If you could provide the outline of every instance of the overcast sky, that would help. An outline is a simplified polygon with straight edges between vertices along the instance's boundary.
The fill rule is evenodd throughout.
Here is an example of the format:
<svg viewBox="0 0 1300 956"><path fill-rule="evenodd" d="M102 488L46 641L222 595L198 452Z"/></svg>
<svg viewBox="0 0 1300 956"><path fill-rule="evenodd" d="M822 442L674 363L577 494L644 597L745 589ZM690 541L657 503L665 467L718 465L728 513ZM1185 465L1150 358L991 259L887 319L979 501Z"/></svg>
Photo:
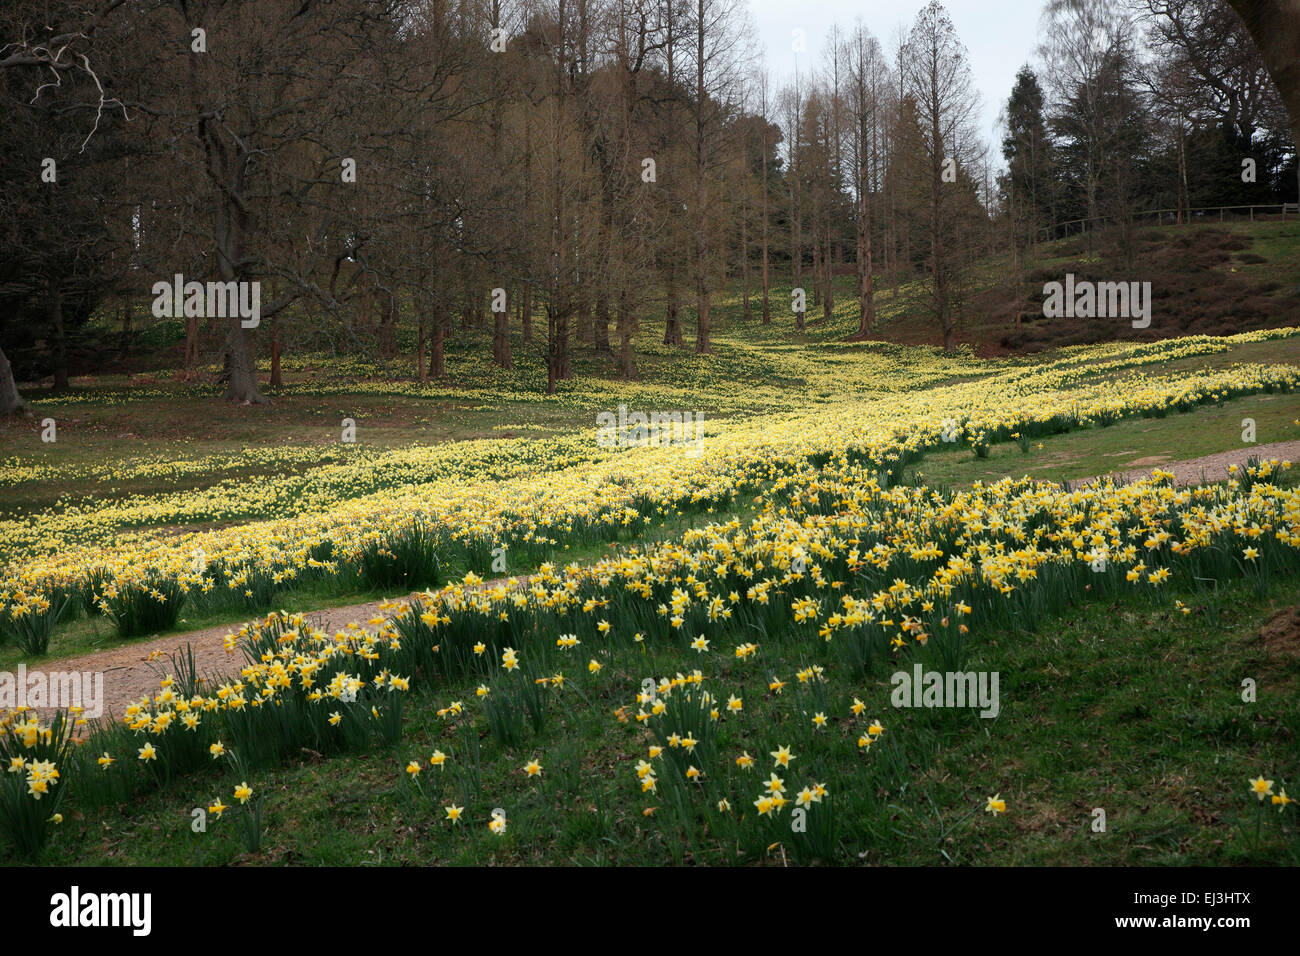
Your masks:
<svg viewBox="0 0 1300 956"><path fill-rule="evenodd" d="M900 28L906 33L925 0L747 0L759 40L765 49L765 61L777 88L793 77L797 60L800 73L821 68L826 36L834 25L849 33L859 17L892 56ZM968 53L974 80L981 97L980 129L998 156L994 131L997 116L1008 98L1019 67L1034 59L1043 0L948 0L944 4ZM805 30L807 51L797 55L793 52L793 30Z"/></svg>

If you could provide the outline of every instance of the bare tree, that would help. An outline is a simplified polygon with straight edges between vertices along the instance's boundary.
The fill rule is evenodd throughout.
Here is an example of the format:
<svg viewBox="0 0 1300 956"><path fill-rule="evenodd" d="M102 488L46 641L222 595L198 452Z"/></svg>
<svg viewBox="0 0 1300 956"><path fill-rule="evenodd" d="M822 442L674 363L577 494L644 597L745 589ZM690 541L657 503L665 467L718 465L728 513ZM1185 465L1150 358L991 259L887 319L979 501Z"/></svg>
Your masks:
<svg viewBox="0 0 1300 956"><path fill-rule="evenodd" d="M1280 93L1289 114L1294 145L1300 149L1300 0L1227 0L1240 17L1257 45L1270 74ZM1297 173L1300 178L1300 163L1297 163Z"/></svg>
<svg viewBox="0 0 1300 956"><path fill-rule="evenodd" d="M790 226L790 254L794 295L798 297L792 302L797 332L805 329L806 295L802 286L803 264L803 221L804 207L801 183L804 172L802 137L804 102L797 70L793 84L781 92L786 122L787 157L786 165L787 195Z"/></svg>
<svg viewBox="0 0 1300 956"><path fill-rule="evenodd" d="M849 42L849 110L853 125L851 143L857 200L855 220L859 327L851 338L862 339L871 335L875 320L874 299L875 264L873 258L873 235L872 206L877 200L881 137L882 89L888 82L888 68L879 42L859 23Z"/></svg>
<svg viewBox="0 0 1300 956"><path fill-rule="evenodd" d="M717 190L711 180L724 163L727 152L724 138L730 130L727 121L738 94L746 66L744 43L747 39L737 0L695 0L693 67L695 82L692 106L695 186L692 214L697 318L696 353L710 352L710 317L714 260L718 257Z"/></svg>
<svg viewBox="0 0 1300 956"><path fill-rule="evenodd" d="M978 105L965 50L943 5L933 0L919 12L908 38L899 72L906 91L916 102L922 124L929 177L929 252L933 307L942 332L944 350L955 349L955 321L952 298L956 258L950 246L948 217L954 207L956 172L970 156L976 139L971 126Z"/></svg>
<svg viewBox="0 0 1300 956"><path fill-rule="evenodd" d="M762 289L762 321L764 325L770 324L771 318L769 295L769 230L770 220L769 207L770 201L769 150L776 144L768 145L768 132L771 126L769 119L769 76L765 70L759 75L760 114L762 134L760 138L761 162L761 225Z"/></svg>

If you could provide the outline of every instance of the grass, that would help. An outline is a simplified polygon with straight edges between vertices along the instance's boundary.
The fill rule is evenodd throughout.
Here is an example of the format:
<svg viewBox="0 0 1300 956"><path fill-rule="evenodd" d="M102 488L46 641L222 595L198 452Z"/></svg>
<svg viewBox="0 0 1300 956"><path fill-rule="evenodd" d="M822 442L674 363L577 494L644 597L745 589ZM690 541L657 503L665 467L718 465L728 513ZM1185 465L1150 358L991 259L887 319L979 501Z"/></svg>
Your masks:
<svg viewBox="0 0 1300 956"><path fill-rule="evenodd" d="M937 449L907 470L907 481L945 487L967 487L977 481L988 482L1025 475L1057 482L1157 466L1164 462L1241 448L1241 419L1255 418L1258 444L1300 439L1300 395L1261 394L1158 419L1127 419L1110 426L1044 437L1023 454L1014 441L993 445L987 458L978 459L966 448ZM87 654L124 644L108 621L102 617L76 617L57 626L47 655L38 658L26 657L14 646L0 647L0 666L15 666L21 659L30 664ZM275 606L322 609L372 602L393 596L393 589L338 589L318 580L290 587L274 596ZM212 610L190 606L176 626L136 638L140 641L217 627L236 626L248 619L251 612L224 607ZM646 543L675 539L701 518L719 518L710 509L657 522L639 541ZM545 559L561 563L588 563L606 555L614 545L594 542L587 544L558 544ZM453 564L446 568L444 579L458 579L469 571L492 577L488 568ZM507 569L510 575L525 575L536 571L541 562ZM1293 339L1274 343L1256 343L1235 347L1243 350L1258 345L1282 345L1294 349ZM753 509L740 510L736 516L751 518Z"/></svg>
<svg viewBox="0 0 1300 956"><path fill-rule="evenodd" d="M1257 843L1247 780L1261 774L1295 788L1294 739L1300 728L1300 631L1265 645L1257 635L1276 608L1296 602L1295 586L1280 583L1263 597L1241 586L1217 597L1185 593L1078 607L1035 632L990 635L977 642L967 668L1000 672L1001 713L993 720L960 710L895 709L889 705L891 665L858 680L828 661L825 697L833 746L820 766L798 766L814 702L792 672L826 655L820 641L787 634L750 661L734 662L724 647L705 665L715 692L742 696L746 711L720 725L716 776L736 785L735 811L755 815L749 801L772 766L768 751L788 743L797 757L784 777L826 781L838 823L827 861L841 864L1120 865L1297 864L1300 844L1293 817L1269 809ZM636 722L619 723L612 712L630 701L644 677L683 669L683 650L624 646L597 654L605 663L597 676L581 672L589 647L577 650L552 724L514 748L498 745L478 716L458 726L432 713L453 699L473 703L477 677L411 700L403 741L390 749L323 760L304 752L282 768L248 780L266 798L265 833L258 853L244 851L233 819L209 820L207 833L192 832L191 813L240 782L215 768L120 805L84 810L70 797L61 830L41 860L49 865L357 865L566 863L612 865L808 861L790 833L737 844L723 824L678 827L664 810L648 818L632 766L645 755L649 736ZM476 749L481 785L469 794L447 785L434 803L415 802L403 768L410 759L423 763L422 780L466 772ZM857 696L886 731L866 756L858 750L848 704ZM760 759L753 772L724 770L742 749ZM492 836L485 825L495 807L508 814L507 834ZM986 798L996 793L1008 802L1004 817L983 813ZM467 806L461 826L445 822L444 802ZM1258 681L1259 703L1241 701L1244 677ZM791 685L778 697L766 689L773 673ZM435 748L451 756L441 771L426 762ZM1106 833L1093 832L1094 808L1105 810ZM539 780L521 770L534 757L544 766Z"/></svg>
<svg viewBox="0 0 1300 956"><path fill-rule="evenodd" d="M906 472L908 481L948 487L967 487L977 481L988 483L1006 477L1028 476L1055 482L1101 476L1127 471L1160 467L1163 463L1195 458L1230 450L1248 451L1252 446L1241 442L1243 418L1255 419L1257 444L1300 440L1300 394L1259 394L1160 418L1125 419L1107 427L1098 427L1035 439L1024 454L1014 441L995 444L985 459L976 458L969 448L957 447L932 452Z"/></svg>
<svg viewBox="0 0 1300 956"><path fill-rule="evenodd" d="M12 668L21 662L32 668L51 661L74 657L217 627L237 628L256 615L223 607L207 610L190 605L185 608L176 626L124 640L106 616L77 616L56 625L46 655L25 655L17 645L0 645L0 669ZM329 581L313 579L275 593L274 607L292 607L316 611L376 602L399 597L406 592L401 588L340 590ZM748 522L758 511L752 503L721 514L711 507L697 512L676 514L652 524L635 542L636 547L681 538L683 532L697 525L702 515L707 520L726 521L737 519ZM570 544L559 542L546 560L563 565L594 563L624 544L595 542ZM457 562L447 565L442 580L460 580L470 571L487 579L528 576L538 570L540 563L523 566L510 566L500 575L487 568L473 567Z"/></svg>
<svg viewBox="0 0 1300 956"><path fill-rule="evenodd" d="M400 744L327 758L306 749L248 779L266 806L264 839L256 852L244 848L232 810L196 833L192 811L230 796L239 779L204 756L200 772L101 805L73 788L59 833L40 862L79 865L536 863L627 864L708 863L1214 865L1300 863L1295 816L1266 807L1263 829L1246 780L1262 774L1296 790L1294 739L1300 727L1300 631L1281 629L1266 644L1260 628L1300 595L1290 580L1264 590L1174 591L1071 607L1035 629L978 630L963 668L1000 674L1000 715L891 707L891 663L862 673L808 629L760 635L758 656L742 661L721 645L703 654L668 641L641 644L590 637L573 653L527 644L524 655L566 675L540 729L524 728L517 743L503 743L475 691L481 683L503 690L494 661L464 680L415 682ZM51 466L44 477L7 484L4 508L15 515L90 501L182 491L311 470L334 459L341 418L355 418L362 452L472 438L539 437L592 428L594 410L613 407L695 407L712 418L812 407L840 391L873 396L974 379L1031 361L1022 355L978 360L971 351L910 369L913 353L889 343L844 344L855 325L846 279L830 322L810 306L808 331L796 336L783 308L789 289L773 289L774 325L742 324L737 295L720 296L711 357L662 347L656 322L643 322L636 353L640 381L620 382L610 358L579 349L576 380L550 399L538 394L538 357L519 343L512 373L486 368L487 333L467 329L448 350L449 381L413 392L403 363L291 361L286 368L287 388L269 409L231 409L212 397L211 387L156 376L103 378L62 396L38 390L27 396L59 423L59 442L44 445L35 422L4 433L12 462ZM1262 393L1162 418L1140 418L1036 440L1027 455L1006 441L979 460L967 449L931 451L908 478L953 488L1025 473L1048 480L1076 479L1241 448L1242 418L1255 419L1258 444L1300 438L1300 397ZM701 783L688 785L664 765L660 799L643 796L634 769L652 741L644 725L617 717L649 679L697 668L718 701L740 696L745 708L718 724L715 754L700 746ZM789 809L779 821L756 821L753 802L781 744L798 755L785 775L792 788L825 781L830 797L812 810L813 832L793 831ZM1300 364L1300 337L1252 344L1137 370L1157 375L1249 361ZM654 522L637 542L556 545L548 560L589 565L612 549L682 538L686 529L722 515L703 509ZM923 341L924 288L914 281L879 297L884 333ZM1249 249L1269 263L1241 266L1257 282L1300 267L1300 249L1289 232L1263 224ZM107 619L82 617L57 629L46 661L121 644ZM392 596L316 583L274 595L275 606L319 610ZM237 625L253 614L195 604L170 633ZM211 455L211 467L117 479L111 472L150 458L187 462ZM856 744L868 717L881 719L886 730L866 754ZM244 449L299 449L300 457L260 463ZM497 807L510 819L505 836L490 834L486 823ZM430 800L417 793L403 767L416 760ZM824 664L826 684L800 682L795 673ZM449 721L436 709L465 700L466 717ZM1008 801L1004 817L983 812L993 793ZM995 334L999 320L991 314L966 335ZM445 822L447 803L466 807L460 827ZM1240 698L1246 677L1259 685L1258 704ZM435 747L452 756L445 770L427 763ZM734 765L742 750L759 759L753 772ZM0 667L13 667L22 655L3 647ZM535 758L545 767L539 779L522 771ZM451 579L486 568L444 567ZM1092 830L1096 809L1105 811L1106 832ZM733 804L729 815L712 810L723 795ZM18 862L3 846L0 863Z"/></svg>
<svg viewBox="0 0 1300 956"><path fill-rule="evenodd" d="M213 627L230 626L234 629L254 615L248 613L235 614L227 610L205 611L186 606L176 627L128 639L121 638L110 620L102 615L77 617L56 627L47 654L39 657L24 655L18 647L10 645L0 647L0 669L13 669L20 661L31 668L51 661L75 657L151 641L163 637L199 631ZM314 609L325 609L379 600L383 596L375 592L342 593L327 588L323 582L315 582L313 586L304 587L292 593L294 600Z"/></svg>
<svg viewBox="0 0 1300 956"><path fill-rule="evenodd" d="M9 425L6 449L24 462L39 462L56 468L55 474L6 487L4 510L12 514L29 514L58 504L62 499L113 498L169 493L209 487L223 480L245 480L309 472L311 463L242 466L217 463L202 472L87 482L79 473L109 461L127 464L143 459L186 460L203 456L236 456L248 448L297 446L337 451L334 460L343 460L350 449L340 442L344 417L357 422L356 443L368 452L424 444L484 438L543 437L591 425L590 416L573 409L540 407L530 403L506 403L499 409L470 409L464 401L411 401L393 397L369 395L339 396L327 405L317 396L286 396L264 409L232 408L214 398L141 397L120 405L104 405L90 388L82 401L64 395L57 410L42 410L38 417L55 417L58 441L41 443L39 420L25 428ZM524 427L496 428L504 422ZM39 402L40 391L29 397Z"/></svg>
<svg viewBox="0 0 1300 956"><path fill-rule="evenodd" d="M1240 231L1253 236L1254 242L1250 251L1263 261L1239 262L1232 267L1244 275L1260 282L1275 282L1278 287L1273 294L1282 295L1300 288L1296 281L1300 273L1300 221L1291 216L1286 222L1271 222Z"/></svg>
<svg viewBox="0 0 1300 956"><path fill-rule="evenodd" d="M324 462L348 450L339 443L343 418L356 421L358 445L364 452L477 438L539 438L594 427L594 413L626 399L631 407L666 407L654 388L672 387L671 405L702 410L710 419L803 406L838 394L827 382L870 355L880 359L872 383L907 383L911 374L907 355L885 342L847 344L842 340L856 329L852 276L837 279L835 315L827 322L810 302L808 330L796 334L789 310L789 283L772 286L773 324L742 320L738 288L718 292L713 323L714 354L707 356L661 345L662 322L646 315L633 341L638 380L620 380L616 360L575 339L575 381L562 383L559 397L541 395L545 372L538 343L526 344L516 329L513 340L516 370L497 370L488 363L490 330L455 328L447 343L448 379L413 392L413 329L399 328L400 357L391 360L289 355L285 361L286 388L269 408L232 408L218 400L214 366L192 382L166 367L183 332L179 322L157 322L140 334L151 347L137 361L164 367L76 380L66 394L35 386L24 389L37 413L35 421L0 426L7 453L15 463L53 466L37 480L10 482L4 486L3 512L18 516L95 501L202 489L223 480L242 481L311 471L315 460L256 465L235 459L246 449L291 447L316 450ZM1232 258L1239 277L1258 286L1277 285L1265 298L1286 295L1300 273L1300 225L1291 221L1169 226L1145 231L1174 242L1184 237L1225 232L1248 244ZM923 280L912 277L894 290L884 282L877 296L880 334L898 342L922 343L934 338ZM992 292L1001 261L993 258L974 272L975 296L960 329L962 340L988 346L1013 329L993 304L979 297ZM1299 338L1234 347L1232 352L1174 362L1166 370L1224 365L1234 361L1300 362ZM213 455L211 466L200 472L117 477L110 466L152 459L189 459ZM1030 359L1025 356L979 361L971 357L924 386L975 378ZM1041 247L1039 267L1065 270L1078 260L1077 241L1064 240ZM50 416L57 422L58 441L43 443L39 421ZM1252 264L1237 261L1244 253L1266 261ZM689 315L683 315L684 330L694 334ZM93 482L84 473L101 468ZM381 391L357 391L359 383Z"/></svg>
<svg viewBox="0 0 1300 956"><path fill-rule="evenodd" d="M1052 481L1083 478L1241 447L1241 419L1255 418L1259 444L1296 437L1294 422L1300 415L1300 399L1286 395L1259 395L1160 419L1140 419L1044 439L1042 451L1034 443L1026 456L1011 442L995 445L986 459L976 459L966 450L938 450L910 469L910 480L952 487L1026 474ZM93 466L112 459L108 445L99 449L100 463L90 457L96 446L82 447L75 440L62 446L43 446L52 460L40 463L67 477L51 484L64 489L75 488L80 500L99 501L123 494L115 484L105 488ZM222 467L224 442L221 431L203 444L177 455L174 435L159 425L151 439L150 450L182 464L211 454L214 467L188 471L169 479L178 491L188 485L210 487L238 472L253 482L259 472L253 467ZM1300 337L1234 346L1224 352L1170 363L1189 369L1226 366L1247 359L1285 361L1300 357ZM327 590L317 582L293 586L274 595L274 606L325 608L376 600L390 595L349 586ZM108 646L113 639L99 620L74 619L57 627L48 659L83 654ZM303 418L311 408L303 397L290 404L272 406L273 417L225 427L247 430L246 447L274 447L286 420L299 430L313 427ZM188 606L185 623L147 636L160 636L240 623L253 612L242 608L209 608ZM556 546L544 559L565 563L589 560L605 554L606 544ZM693 516L677 516L651 533L647 540L662 540L684 531ZM276 474L310 472L315 451L309 446L289 444L308 453L303 463L277 466ZM45 480L26 480L10 487L14 491L51 496ZM204 410L204 403L176 402L172 414L193 416ZM445 569L455 579L469 571L488 576L489 568L453 565ZM427 411L420 402L410 402L404 414L420 422ZM16 663L19 657L15 648L0 649L0 664ZM170 530L202 527L171 517ZM511 574L525 574L537 569L535 563L510 569ZM540 414L560 411L548 405L529 406ZM1140 370L1166 372L1166 367L1140 366ZM407 438L415 433L395 430L392 436ZM1006 367L1004 362L990 362L988 368ZM390 480L400 483L411 479L397 475ZM941 369L935 383L948 381ZM368 443L355 453L371 453ZM59 507L74 506L66 496ZM105 414L119 414L111 404ZM122 455L120 444L111 450Z"/></svg>

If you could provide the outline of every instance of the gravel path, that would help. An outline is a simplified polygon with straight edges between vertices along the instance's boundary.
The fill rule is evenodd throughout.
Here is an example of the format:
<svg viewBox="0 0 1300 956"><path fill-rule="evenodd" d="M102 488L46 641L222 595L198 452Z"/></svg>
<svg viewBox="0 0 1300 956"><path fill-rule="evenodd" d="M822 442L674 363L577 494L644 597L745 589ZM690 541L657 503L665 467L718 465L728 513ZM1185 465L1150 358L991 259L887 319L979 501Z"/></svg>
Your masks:
<svg viewBox="0 0 1300 956"><path fill-rule="evenodd" d="M1192 459L1177 461L1142 460L1143 468L1116 473L1126 483L1148 476L1153 469L1174 473L1175 484L1180 486L1222 481L1229 477L1228 467L1235 464L1243 469L1250 458L1255 457L1262 461L1276 460L1280 461L1300 462L1300 440L1259 445L1253 445ZM1085 482L1097 480L1097 477L1071 481L1071 487L1079 487Z"/></svg>
<svg viewBox="0 0 1300 956"><path fill-rule="evenodd" d="M41 664L42 671L104 672L104 714L120 716L126 704L158 689L158 669L168 665L167 657L182 650L187 643L192 646L199 674L204 677L235 673L242 664L242 657L225 653L223 638L239 627L226 625L164 638L134 643L109 650ZM1252 456L1263 460L1300 461L1300 440L1247 447L1188 460L1159 462L1153 461L1146 467L1121 473L1123 481L1132 481L1150 474L1153 467L1172 472L1178 486L1225 480L1229 464L1244 466ZM307 612L314 625L333 632L355 621L364 626L373 618L384 615L378 602ZM489 581L480 586L490 587L502 582ZM1083 482L1071 481L1072 488Z"/></svg>
<svg viewBox="0 0 1300 956"><path fill-rule="evenodd" d="M158 639L138 641L108 650L80 656L42 663L38 669L48 673L53 671L103 673L103 717L120 717L128 703L158 691L160 676L171 671L169 657L181 653L187 643L192 647L198 675L212 677L237 674L245 661L242 650L227 654L223 638L241 628L242 624L213 627ZM380 609L380 602L376 602L307 612L306 617L314 625L332 633L354 622L364 626L373 618L388 615Z"/></svg>

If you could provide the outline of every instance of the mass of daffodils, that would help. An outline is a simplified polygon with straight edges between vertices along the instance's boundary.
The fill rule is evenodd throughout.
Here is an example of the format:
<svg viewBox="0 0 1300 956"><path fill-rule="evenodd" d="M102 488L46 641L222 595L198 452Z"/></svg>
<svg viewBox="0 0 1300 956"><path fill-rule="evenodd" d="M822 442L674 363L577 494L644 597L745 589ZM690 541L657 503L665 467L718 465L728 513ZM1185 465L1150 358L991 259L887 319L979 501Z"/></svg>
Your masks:
<svg viewBox="0 0 1300 956"><path fill-rule="evenodd" d="M887 700L865 692L842 700L826 691L826 673L865 675L876 662L926 660L957 670L980 634L1009 633L1077 602L1146 594L1207 580L1268 580L1300 571L1300 500L1284 461L1256 462L1225 483L1180 487L1162 470L1129 484L1100 480L1074 487L1011 477L953 492L897 482L904 465L939 446L951 421L971 445L1181 411L1246 393L1293 391L1300 374L1290 366L1247 365L1164 376L1128 367L1214 351L1221 344L1197 339L1077 351L1047 365L1008 369L980 381L827 402L810 411L714 424L698 459L653 448L607 451L573 436L544 443L474 442L325 467L312 507L292 516L179 535L122 534L156 506L210 518L219 493L243 509L263 491L227 488L9 523L16 547L0 592L12 610L74 593L108 605L130 589L172 600L218 588L243 590L258 575L275 583L352 573L398 529L421 520L442 548L473 558L500 547L548 556L553 542L627 539L667 513L699 513L698 524L672 540L625 548L584 565L540 561L534 574L485 584L478 575L390 604L383 619L327 634L300 614L271 612L229 636L230 678L214 686L178 665L155 693L131 703L118 725L79 735L72 720L45 726L29 712L0 717L0 753L12 782L0 804L6 830L52 827L65 788L128 774L133 786L163 784L230 751L251 768L303 751L327 754L402 741L403 708L412 694L450 725L485 727L514 754L511 773L539 788L562 785L541 733L555 713L582 706L584 687L614 687L625 702L608 716L621 735L628 796L648 822L684 834L728 834L742 847L826 858L838 847L835 797L855 782L823 776L824 754L843 746L864 763L892 759ZM507 841L517 831L519 814L473 786L461 754L439 750L401 759L393 773L450 829L477 826ZM763 706L798 723L799 737L763 740L760 726L738 739L725 730L759 706L735 675L754 675L766 689ZM677 674L641 674L610 663L612 650L639 648L678 659ZM1016 815L1016 802L991 779L972 809L989 823ZM373 467L408 468L402 486L345 498ZM767 671L773 650L801 641L816 655L786 674ZM1251 791L1284 810L1292 799L1261 775ZM449 683L479 685L470 699L429 702ZM749 515L713 520L708 512L743 504ZM1094 378L1106 369L1130 369L1122 382Z"/></svg>
<svg viewBox="0 0 1300 956"><path fill-rule="evenodd" d="M976 380L926 388L937 374L970 372L944 358L906 367L915 390L869 388L847 371L840 374L855 388L790 411L709 422L699 457L662 447L602 448L587 431L549 439L457 442L349 456L330 451L304 472L298 451L284 458L292 474L251 483L232 479L201 489L48 509L34 516L0 519L0 618L52 613L48 602L66 599L75 610L109 613L124 633L138 632L151 619L170 624L185 600L225 601L228 606L257 610L275 607L277 595L313 581L335 581L340 590L381 583L380 570L418 529L443 564L460 562L487 571L494 549L504 549L515 566L539 562L565 545L634 538L663 516L725 509L763 492L773 480L836 457L892 474L952 436L977 448L1011 437L1048 434L1140 416L1163 415L1242 395L1294 389L1297 373L1291 366L1246 365L1174 375L1146 375L1144 366L1221 351L1233 344L1291 333L1274 329L1221 339L1203 337L1064 350L1056 361L1031 367L1013 366ZM23 465L12 475L0 464L0 485L31 479ZM220 525L215 531L183 530L197 523Z"/></svg>

